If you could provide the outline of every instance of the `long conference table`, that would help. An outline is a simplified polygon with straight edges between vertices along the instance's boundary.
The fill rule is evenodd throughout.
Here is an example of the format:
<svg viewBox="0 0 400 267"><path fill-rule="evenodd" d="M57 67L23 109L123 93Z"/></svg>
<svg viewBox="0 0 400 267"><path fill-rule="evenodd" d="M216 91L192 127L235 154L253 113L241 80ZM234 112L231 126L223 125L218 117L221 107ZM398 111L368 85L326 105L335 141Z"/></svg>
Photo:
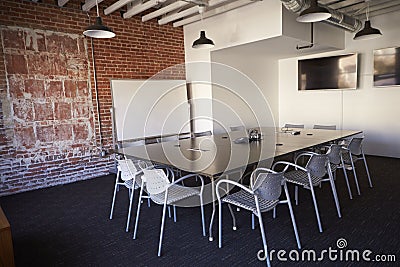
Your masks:
<svg viewBox="0 0 400 267"><path fill-rule="evenodd" d="M213 211L209 231L211 241L212 239L212 224L215 213L215 180L221 177L228 177L236 173L237 180L241 177L247 167L257 164L264 167L269 167L275 158L286 155L312 147L349 137L362 133L362 131L354 130L334 130L312 129L284 129L272 127L262 127L257 129L261 132L262 136L261 140L249 142L237 143L234 141L241 137L247 137L247 133L243 131L236 131L220 134L145 145L141 146L135 146L118 149L116 152L135 159L148 160L155 164L170 166L191 173L196 173L209 178L211 181L209 189L204 191L204 203L213 203Z"/></svg>

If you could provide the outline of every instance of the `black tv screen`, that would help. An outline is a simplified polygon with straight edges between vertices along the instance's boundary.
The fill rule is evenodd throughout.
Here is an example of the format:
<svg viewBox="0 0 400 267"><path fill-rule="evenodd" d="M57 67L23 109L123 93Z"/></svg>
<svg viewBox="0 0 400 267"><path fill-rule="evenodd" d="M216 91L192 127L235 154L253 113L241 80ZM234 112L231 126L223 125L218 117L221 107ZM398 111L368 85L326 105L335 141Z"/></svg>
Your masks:
<svg viewBox="0 0 400 267"><path fill-rule="evenodd" d="M389 48L374 50L374 86L395 86L400 85L400 48L398 47L396 48Z"/></svg>
<svg viewBox="0 0 400 267"><path fill-rule="evenodd" d="M357 89L357 54L353 53L353 54L342 55L308 59L298 60L298 90L307 90L330 89Z"/></svg>

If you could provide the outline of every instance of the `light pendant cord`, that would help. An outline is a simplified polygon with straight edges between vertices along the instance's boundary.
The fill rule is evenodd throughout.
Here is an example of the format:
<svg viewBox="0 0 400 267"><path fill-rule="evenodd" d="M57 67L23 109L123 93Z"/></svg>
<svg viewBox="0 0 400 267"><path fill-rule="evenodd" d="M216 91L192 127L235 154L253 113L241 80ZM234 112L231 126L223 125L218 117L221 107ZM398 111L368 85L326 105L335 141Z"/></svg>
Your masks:
<svg viewBox="0 0 400 267"><path fill-rule="evenodd" d="M96 0L96 7L97 13L97 17L99 17L99 13L98 0Z"/></svg>

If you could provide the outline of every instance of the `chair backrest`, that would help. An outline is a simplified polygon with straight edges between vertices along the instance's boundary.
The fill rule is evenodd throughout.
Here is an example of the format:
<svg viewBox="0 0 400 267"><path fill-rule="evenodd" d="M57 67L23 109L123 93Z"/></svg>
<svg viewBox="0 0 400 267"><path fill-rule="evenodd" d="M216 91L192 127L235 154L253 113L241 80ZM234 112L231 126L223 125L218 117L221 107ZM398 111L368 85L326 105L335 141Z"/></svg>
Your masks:
<svg viewBox="0 0 400 267"><path fill-rule="evenodd" d="M171 135L173 136L158 137L157 140L158 143L165 142L173 141L177 141L179 140L178 135Z"/></svg>
<svg viewBox="0 0 400 267"><path fill-rule="evenodd" d="M137 170L132 160L130 159L126 159L122 160L117 160L118 164L118 171L122 172L120 177L123 181L130 180L135 178L135 174L137 171Z"/></svg>
<svg viewBox="0 0 400 267"><path fill-rule="evenodd" d="M313 127L313 129L319 129L332 130L336 130L336 125L321 125L315 124Z"/></svg>
<svg viewBox="0 0 400 267"><path fill-rule="evenodd" d="M351 154L357 155L361 155L362 151L362 143L363 139L362 137L358 137L356 138L352 138L348 146L349 150L350 150Z"/></svg>
<svg viewBox="0 0 400 267"><path fill-rule="evenodd" d="M259 173L253 187L254 192L260 197L266 200L275 200L279 199L280 196L282 191L282 185L284 180L284 176L283 172L278 172L280 173Z"/></svg>
<svg viewBox="0 0 400 267"><path fill-rule="evenodd" d="M294 124L286 123L284 126L284 128L304 128L304 124Z"/></svg>
<svg viewBox="0 0 400 267"><path fill-rule="evenodd" d="M336 144L332 144L329 148L326 154L328 156L329 162L336 165L340 165L341 161L340 155L341 151L341 146Z"/></svg>
<svg viewBox="0 0 400 267"><path fill-rule="evenodd" d="M246 130L245 126L241 125L237 126L230 126L230 131L244 131Z"/></svg>
<svg viewBox="0 0 400 267"><path fill-rule="evenodd" d="M143 174L142 179L145 181L148 194L152 195L153 194L158 194L164 192L170 183L166 175L163 170L159 169L152 169L148 170L143 170Z"/></svg>
<svg viewBox="0 0 400 267"><path fill-rule="evenodd" d="M204 131L206 132L201 132L193 133L194 138L195 137L208 136L212 135L212 132L210 131Z"/></svg>
<svg viewBox="0 0 400 267"><path fill-rule="evenodd" d="M305 167L305 168L309 170L310 174L318 178L323 178L327 173L327 165L329 161L328 157L329 156L325 155L316 154L311 156ZM313 182L318 183L318 180Z"/></svg>

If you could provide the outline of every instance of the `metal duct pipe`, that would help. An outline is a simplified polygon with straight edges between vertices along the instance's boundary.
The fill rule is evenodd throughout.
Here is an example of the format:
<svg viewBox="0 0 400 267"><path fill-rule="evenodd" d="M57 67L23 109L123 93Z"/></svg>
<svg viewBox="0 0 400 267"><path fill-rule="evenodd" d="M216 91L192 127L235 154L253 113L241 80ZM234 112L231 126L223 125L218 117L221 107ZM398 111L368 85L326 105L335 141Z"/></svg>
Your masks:
<svg viewBox="0 0 400 267"><path fill-rule="evenodd" d="M332 17L328 18L329 19L322 21L324 22L352 32L355 32L361 29L362 23L360 20L341 12L319 4L321 6L327 9L331 13ZM286 9L298 14L299 13L306 9L310 6L310 0L281 0Z"/></svg>

